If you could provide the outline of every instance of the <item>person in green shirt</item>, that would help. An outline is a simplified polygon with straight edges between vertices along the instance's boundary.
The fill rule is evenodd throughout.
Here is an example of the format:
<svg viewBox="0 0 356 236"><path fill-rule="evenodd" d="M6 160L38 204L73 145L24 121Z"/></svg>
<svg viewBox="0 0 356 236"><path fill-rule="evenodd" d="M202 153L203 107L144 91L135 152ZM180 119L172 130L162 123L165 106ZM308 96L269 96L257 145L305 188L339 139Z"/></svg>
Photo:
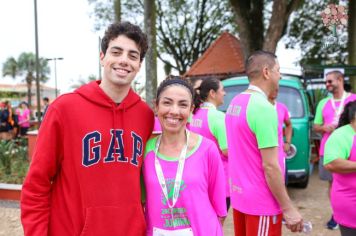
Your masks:
<svg viewBox="0 0 356 236"><path fill-rule="evenodd" d="M356 235L356 213L355 209L356 203L356 137L356 100L346 105L343 112L340 117L338 127L331 135L325 145L324 162L324 167L332 173L333 177L333 182L331 190L331 203L334 214L335 221L339 224L341 233L342 236L347 236Z"/></svg>

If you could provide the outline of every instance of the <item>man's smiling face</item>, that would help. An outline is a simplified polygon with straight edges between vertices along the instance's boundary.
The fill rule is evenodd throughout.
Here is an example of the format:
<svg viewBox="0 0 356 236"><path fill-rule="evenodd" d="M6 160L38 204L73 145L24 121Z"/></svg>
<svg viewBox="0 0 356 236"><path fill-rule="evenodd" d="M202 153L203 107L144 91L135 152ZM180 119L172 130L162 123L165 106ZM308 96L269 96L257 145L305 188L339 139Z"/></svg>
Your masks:
<svg viewBox="0 0 356 236"><path fill-rule="evenodd" d="M105 55L101 52L100 56L101 64L104 68L103 75L103 80L106 80L107 84L119 86L130 86L131 82L135 77L139 70L141 65L140 56L140 50L135 42L129 38L123 35L119 35L118 37L110 41Z"/></svg>

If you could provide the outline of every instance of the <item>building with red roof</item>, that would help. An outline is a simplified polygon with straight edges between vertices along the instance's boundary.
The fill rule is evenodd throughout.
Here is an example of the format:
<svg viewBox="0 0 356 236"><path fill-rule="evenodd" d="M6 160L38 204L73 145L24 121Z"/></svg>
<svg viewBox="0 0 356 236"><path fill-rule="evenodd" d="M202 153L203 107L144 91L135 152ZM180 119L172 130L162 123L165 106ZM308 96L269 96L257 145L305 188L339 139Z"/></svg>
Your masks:
<svg viewBox="0 0 356 236"><path fill-rule="evenodd" d="M195 63L191 67L184 75L186 77L193 78L205 78L214 76L222 80L231 77L241 74L244 74L245 70L244 65L244 57L240 41L234 36L228 32L223 32L219 38L214 41L211 45Z"/></svg>

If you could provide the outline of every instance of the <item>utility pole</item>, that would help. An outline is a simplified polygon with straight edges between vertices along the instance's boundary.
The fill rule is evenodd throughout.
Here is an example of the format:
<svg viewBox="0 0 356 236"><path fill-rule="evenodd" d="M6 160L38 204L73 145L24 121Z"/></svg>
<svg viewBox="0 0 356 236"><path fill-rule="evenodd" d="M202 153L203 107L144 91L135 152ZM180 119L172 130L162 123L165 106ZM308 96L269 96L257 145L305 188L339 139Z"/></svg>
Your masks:
<svg viewBox="0 0 356 236"><path fill-rule="evenodd" d="M36 62L36 88L37 106L37 120L40 126L41 120L41 107L40 105L41 101L40 96L40 92L39 73L39 58L38 39L38 31L37 12L37 0L34 0L34 8L35 26L35 40ZM32 96L31 94L28 96Z"/></svg>
<svg viewBox="0 0 356 236"><path fill-rule="evenodd" d="M58 91L57 80L57 76L56 61L59 60L63 60L63 58L61 57L56 57L54 58L46 58L47 61L49 61L53 60L54 62L54 67L55 83L55 96L57 99L58 95Z"/></svg>

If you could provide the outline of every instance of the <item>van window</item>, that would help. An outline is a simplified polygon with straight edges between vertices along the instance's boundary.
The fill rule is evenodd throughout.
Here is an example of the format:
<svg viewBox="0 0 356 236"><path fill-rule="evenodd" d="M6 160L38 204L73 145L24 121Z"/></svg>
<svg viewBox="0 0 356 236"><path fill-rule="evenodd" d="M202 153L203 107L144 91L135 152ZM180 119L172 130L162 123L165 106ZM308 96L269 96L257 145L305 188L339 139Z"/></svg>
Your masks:
<svg viewBox="0 0 356 236"><path fill-rule="evenodd" d="M303 101L301 94L297 89L291 87L281 86L280 86L277 100L282 103L286 105L289 111L289 114L291 118L299 118L304 117L305 113ZM248 86L249 85L235 85L233 86L225 87L224 89L226 93L225 97L224 98L224 104L218 108L225 113L232 99L238 94L246 90Z"/></svg>
<svg viewBox="0 0 356 236"><path fill-rule="evenodd" d="M282 103L286 105L289 111L289 114L291 118L300 118L304 117L304 113L305 115L303 100L300 91L292 87L280 86L279 91L278 98L277 96L277 101Z"/></svg>
<svg viewBox="0 0 356 236"><path fill-rule="evenodd" d="M246 85L236 85L232 86L224 87L226 94L224 98L224 104L218 107L218 109L224 112L226 112L229 105L232 99L238 94L246 90L248 86L248 84L244 84Z"/></svg>

